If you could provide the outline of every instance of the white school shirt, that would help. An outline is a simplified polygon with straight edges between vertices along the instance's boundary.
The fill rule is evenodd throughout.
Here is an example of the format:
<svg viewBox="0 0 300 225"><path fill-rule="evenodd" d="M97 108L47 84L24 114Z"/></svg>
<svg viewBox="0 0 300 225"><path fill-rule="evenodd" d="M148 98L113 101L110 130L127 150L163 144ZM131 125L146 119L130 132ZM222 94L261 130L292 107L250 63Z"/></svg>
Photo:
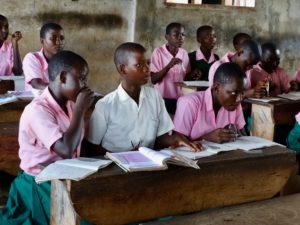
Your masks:
<svg viewBox="0 0 300 225"><path fill-rule="evenodd" d="M120 84L117 89L98 101L93 112L90 120L87 138L93 144L99 144L107 150L111 152L119 152L132 150L135 145L153 148L156 138L172 130L174 127L172 120L166 110L164 102L158 91L151 87L142 86L139 99L139 105L129 96Z"/></svg>

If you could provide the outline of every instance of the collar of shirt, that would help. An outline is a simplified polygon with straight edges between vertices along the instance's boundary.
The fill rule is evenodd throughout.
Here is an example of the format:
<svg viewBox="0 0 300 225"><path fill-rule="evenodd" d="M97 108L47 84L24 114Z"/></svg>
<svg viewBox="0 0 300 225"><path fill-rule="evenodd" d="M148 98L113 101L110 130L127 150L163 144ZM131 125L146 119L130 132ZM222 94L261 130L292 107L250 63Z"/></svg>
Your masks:
<svg viewBox="0 0 300 225"><path fill-rule="evenodd" d="M50 107L58 113L62 113L66 115L69 118L73 117L72 116L72 112L71 101L68 101L67 104L68 116L61 107L53 97L51 93L50 92L48 87L47 86L41 95L42 96L40 96L36 98L43 99L50 105Z"/></svg>
<svg viewBox="0 0 300 225"><path fill-rule="evenodd" d="M4 41L0 49L0 52L6 52L8 50L10 43L8 41Z"/></svg>
<svg viewBox="0 0 300 225"><path fill-rule="evenodd" d="M166 46L168 45L166 44L165 44L162 46L165 53L168 54L170 54L168 55L172 58L176 57L175 58L183 59L183 57L184 49L180 48L178 48L178 50L175 56L172 55L168 50Z"/></svg>
<svg viewBox="0 0 300 225"><path fill-rule="evenodd" d="M128 94L124 89L122 86L122 84L120 84L117 89L117 91L120 101L128 101L126 100L134 101ZM146 94L145 89L144 91L144 86L141 86L141 89L139 97L139 107L142 104L143 100L143 99L147 97Z"/></svg>
<svg viewBox="0 0 300 225"><path fill-rule="evenodd" d="M216 60L214 55L213 52L211 52L209 60L207 61L203 53L199 47L196 52L196 60L204 60L208 63L210 63Z"/></svg>

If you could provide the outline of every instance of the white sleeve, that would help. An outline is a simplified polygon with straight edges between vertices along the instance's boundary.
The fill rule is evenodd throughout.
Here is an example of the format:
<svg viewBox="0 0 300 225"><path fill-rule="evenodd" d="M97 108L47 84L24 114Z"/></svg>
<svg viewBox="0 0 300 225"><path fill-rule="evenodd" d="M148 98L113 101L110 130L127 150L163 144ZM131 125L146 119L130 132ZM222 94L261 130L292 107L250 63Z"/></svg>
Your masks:
<svg viewBox="0 0 300 225"><path fill-rule="evenodd" d="M89 126L87 134L87 140L92 143L95 144L100 145L105 134L107 130L108 124L108 118L105 112L106 111L108 111L105 109L106 105L104 101L103 103L101 100L99 100L96 105L94 110L92 114L89 122Z"/></svg>

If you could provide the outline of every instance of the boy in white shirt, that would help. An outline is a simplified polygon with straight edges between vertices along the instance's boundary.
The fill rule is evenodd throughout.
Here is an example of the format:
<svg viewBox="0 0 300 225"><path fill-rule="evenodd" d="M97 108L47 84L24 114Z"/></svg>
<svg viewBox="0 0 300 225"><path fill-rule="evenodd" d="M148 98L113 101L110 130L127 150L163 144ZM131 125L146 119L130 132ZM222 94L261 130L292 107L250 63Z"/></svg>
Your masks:
<svg viewBox="0 0 300 225"><path fill-rule="evenodd" d="M97 102L95 109L91 117L87 139L91 143L95 145L100 146L102 150L113 152L119 152L133 150L141 146L158 149L168 147L176 147L182 145L186 146L195 151L202 149L200 144L191 142L182 135L176 134L169 134L174 127L171 119L166 110L163 99L157 91L152 87L147 87L143 85L147 83L150 76L150 72L145 55L145 48L139 44L127 42L122 44L116 49L114 59L118 71L121 77L121 83L117 89Z"/></svg>

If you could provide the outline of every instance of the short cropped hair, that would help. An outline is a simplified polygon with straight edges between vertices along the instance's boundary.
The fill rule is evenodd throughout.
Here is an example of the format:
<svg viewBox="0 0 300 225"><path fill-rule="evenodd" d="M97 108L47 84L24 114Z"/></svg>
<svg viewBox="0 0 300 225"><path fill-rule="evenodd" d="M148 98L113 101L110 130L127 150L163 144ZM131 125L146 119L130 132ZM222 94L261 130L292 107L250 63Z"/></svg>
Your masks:
<svg viewBox="0 0 300 225"><path fill-rule="evenodd" d="M40 38L45 38L46 34L49 30L63 30L63 29L59 24L50 22L51 23L47 23L42 26L40 32Z"/></svg>
<svg viewBox="0 0 300 225"><path fill-rule="evenodd" d="M121 64L125 64L129 61L128 60L129 53L137 51L144 52L142 53L146 52L146 49L140 44L132 42L127 42L118 46L115 51L114 56L114 62L118 70L118 66Z"/></svg>
<svg viewBox="0 0 300 225"><path fill-rule="evenodd" d="M213 83L219 82L219 83L223 84L227 84L231 82L232 82L233 79L235 79L243 81L246 77L245 73L238 64L230 62L226 63L224 63L219 66L215 73L214 80L213 78Z"/></svg>
<svg viewBox="0 0 300 225"><path fill-rule="evenodd" d="M245 56L250 56L251 54L254 61L259 61L261 56L261 49L260 45L258 45L254 40L248 39L250 40L246 40L240 44L240 50L241 48L244 52Z"/></svg>
<svg viewBox="0 0 300 225"><path fill-rule="evenodd" d="M168 24L166 28L166 34L170 34L172 29L176 28L177 27L183 27L183 25L179 23L175 22L171 22L173 23Z"/></svg>
<svg viewBox="0 0 300 225"><path fill-rule="evenodd" d="M214 28L208 25L202 25L204 26L200 26L197 30L197 37L202 37L204 33L214 30L212 29Z"/></svg>
<svg viewBox="0 0 300 225"><path fill-rule="evenodd" d="M59 52L53 56L49 62L48 67L48 72L50 81L54 81L61 71L67 71L67 72L71 71L74 65L77 64L81 63L87 66L88 66L86 60L79 55L71 51L61 51Z"/></svg>
<svg viewBox="0 0 300 225"><path fill-rule="evenodd" d="M4 16L0 14L0 22L8 21L8 19Z"/></svg>
<svg viewBox="0 0 300 225"><path fill-rule="evenodd" d="M263 56L267 51L276 52L277 48L275 44L270 42L269 43L265 43L261 45L262 53Z"/></svg>
<svg viewBox="0 0 300 225"><path fill-rule="evenodd" d="M233 40L233 45L235 46L241 44L241 42L240 44L241 40L245 39L246 40L250 40L251 38L251 36L249 34L245 33L236 33L238 34L234 35Z"/></svg>

